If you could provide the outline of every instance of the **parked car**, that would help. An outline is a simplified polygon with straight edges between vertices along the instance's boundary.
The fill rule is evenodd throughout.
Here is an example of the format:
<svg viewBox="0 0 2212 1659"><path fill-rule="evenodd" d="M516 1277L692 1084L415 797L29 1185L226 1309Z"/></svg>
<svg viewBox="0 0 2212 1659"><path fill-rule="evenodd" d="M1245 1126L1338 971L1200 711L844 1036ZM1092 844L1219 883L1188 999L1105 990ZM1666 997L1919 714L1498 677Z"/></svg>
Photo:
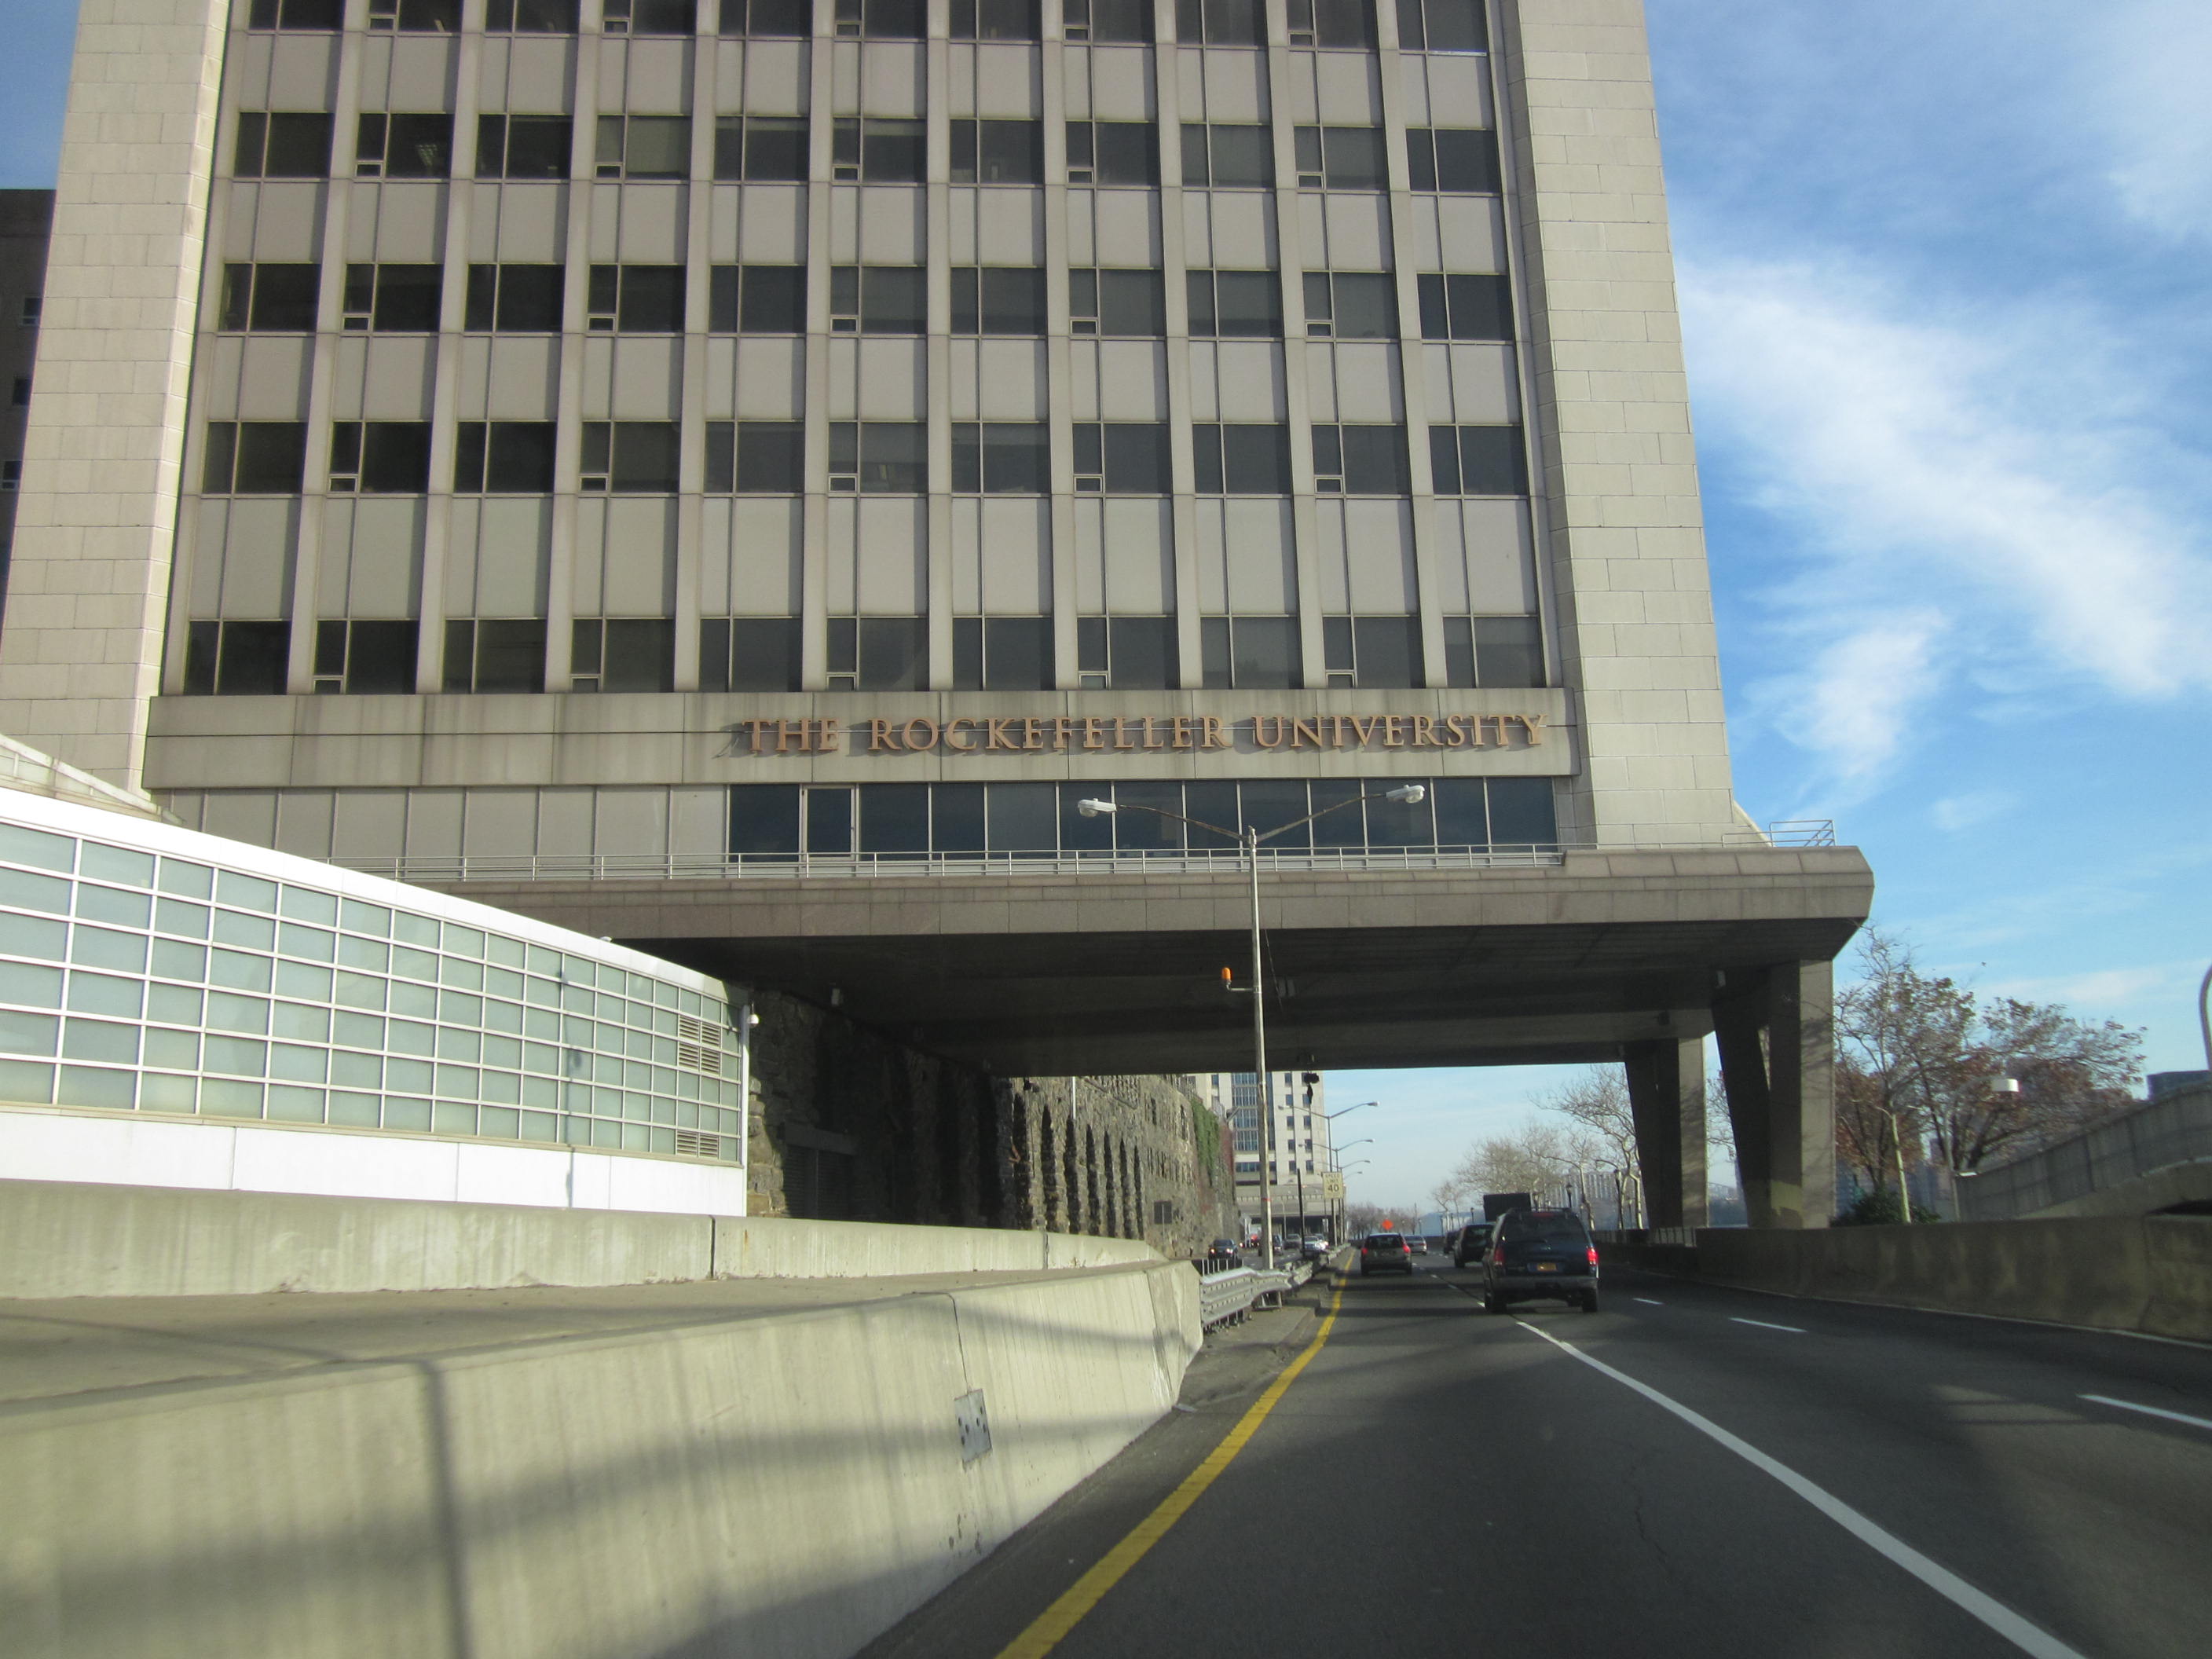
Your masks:
<svg viewBox="0 0 2212 1659"><path fill-rule="evenodd" d="M1318 1261L1326 1258L1331 1248L1327 1238L1318 1235L1307 1237L1301 1243L1300 1252L1303 1258L1309 1261Z"/></svg>
<svg viewBox="0 0 2212 1659"><path fill-rule="evenodd" d="M1492 1232L1492 1224L1486 1223L1473 1223L1462 1229L1457 1235L1452 1255L1455 1267L1480 1266L1489 1248Z"/></svg>
<svg viewBox="0 0 2212 1659"><path fill-rule="evenodd" d="M1361 1243L1359 1261L1362 1276L1380 1272L1400 1271L1411 1274L1413 1270L1408 1243L1405 1236L1392 1232L1380 1232L1367 1236Z"/></svg>
<svg viewBox="0 0 2212 1659"><path fill-rule="evenodd" d="M1599 1265L1596 1249L1581 1218L1571 1211L1541 1209L1512 1212L1497 1221L1484 1270L1484 1305L1490 1313L1503 1313L1513 1302L1531 1298L1554 1297L1578 1304L1586 1314L1599 1310Z"/></svg>

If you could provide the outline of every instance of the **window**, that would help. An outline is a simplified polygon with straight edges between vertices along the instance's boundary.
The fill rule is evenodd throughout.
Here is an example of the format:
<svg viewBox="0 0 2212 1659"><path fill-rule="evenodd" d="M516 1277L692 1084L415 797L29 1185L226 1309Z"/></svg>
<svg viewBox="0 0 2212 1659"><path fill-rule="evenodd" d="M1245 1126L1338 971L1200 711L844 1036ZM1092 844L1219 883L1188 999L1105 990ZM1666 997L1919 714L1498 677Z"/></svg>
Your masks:
<svg viewBox="0 0 2212 1659"><path fill-rule="evenodd" d="M1035 691L1054 688L1052 619L1045 617L957 617L953 619L953 685L955 690Z"/></svg>
<svg viewBox="0 0 2212 1659"><path fill-rule="evenodd" d="M830 326L835 331L876 334L921 334L927 331L927 274L924 266L835 266L830 272Z"/></svg>
<svg viewBox="0 0 2212 1659"><path fill-rule="evenodd" d="M1423 337L1429 340L1511 341L1515 337L1510 279L1502 275L1423 275L1417 279Z"/></svg>
<svg viewBox="0 0 2212 1659"><path fill-rule="evenodd" d="M793 617L703 618L701 623L700 689L703 691L792 692L800 690L801 646L799 618Z"/></svg>
<svg viewBox="0 0 2212 1659"><path fill-rule="evenodd" d="M22 296L19 313L19 323L21 327L34 328L40 325L42 316L42 295L33 294Z"/></svg>
<svg viewBox="0 0 2212 1659"><path fill-rule="evenodd" d="M812 33L812 0L721 0L719 19L719 33L725 36L785 37L807 37Z"/></svg>
<svg viewBox="0 0 2212 1659"><path fill-rule="evenodd" d="M1395 339L1398 335L1395 279L1388 274L1327 272L1307 272L1304 281L1308 335L1319 337Z"/></svg>
<svg viewBox="0 0 2212 1659"><path fill-rule="evenodd" d="M233 172L236 178L320 178L329 175L332 118L328 113L244 112L238 115Z"/></svg>
<svg viewBox="0 0 2212 1659"><path fill-rule="evenodd" d="M456 434L454 492L458 494L549 494L554 489L556 424L552 422L460 422Z"/></svg>
<svg viewBox="0 0 2212 1659"><path fill-rule="evenodd" d="M1185 124L1182 128L1182 183L1189 186L1272 188L1274 183L1273 141L1270 129L1263 125Z"/></svg>
<svg viewBox="0 0 2212 1659"><path fill-rule="evenodd" d="M957 422L951 425L951 489L965 493L1046 494L1049 487L1048 425L1044 422Z"/></svg>
<svg viewBox="0 0 2212 1659"><path fill-rule="evenodd" d="M1063 38L1073 42L1148 44L1153 40L1153 9L1150 0L1062 0Z"/></svg>
<svg viewBox="0 0 2212 1659"><path fill-rule="evenodd" d="M1271 270L1199 270L1188 272L1189 333L1193 337L1281 337L1283 333L1280 274Z"/></svg>
<svg viewBox="0 0 2212 1659"><path fill-rule="evenodd" d="M363 113L357 118L356 176L398 178L445 178L450 174L453 118L449 113Z"/></svg>
<svg viewBox="0 0 2212 1659"><path fill-rule="evenodd" d="M1409 183L1413 191L1498 194L1500 190L1500 166L1495 131L1487 129L1408 128Z"/></svg>
<svg viewBox="0 0 2212 1659"><path fill-rule="evenodd" d="M487 0L485 28L488 33L578 33L578 0Z"/></svg>
<svg viewBox="0 0 2212 1659"><path fill-rule="evenodd" d="M1442 52L1479 52L1487 50L1488 41L1482 0L1398 0L1401 49Z"/></svg>
<svg viewBox="0 0 2212 1659"><path fill-rule="evenodd" d="M806 270L804 265L721 265L712 268L708 325L710 331L798 334L805 331Z"/></svg>
<svg viewBox="0 0 2212 1659"><path fill-rule="evenodd" d="M11 391L10 405L18 408L27 407L30 403L33 381L30 375L14 376Z"/></svg>
<svg viewBox="0 0 2212 1659"><path fill-rule="evenodd" d="M582 429L580 488L586 492L672 494L678 488L678 427L674 422L585 422Z"/></svg>
<svg viewBox="0 0 2212 1659"><path fill-rule="evenodd" d="M1432 426L1430 429L1434 492L1440 495L1526 495L1528 492L1523 429L1518 425L1473 425L1458 427Z"/></svg>
<svg viewBox="0 0 2212 1659"><path fill-rule="evenodd" d="M1032 41L1041 39L1038 0L951 0L949 33L953 40Z"/></svg>
<svg viewBox="0 0 2212 1659"><path fill-rule="evenodd" d="M1076 268L1069 270L1071 325L1076 334L1163 337L1166 332L1164 275L1159 270Z"/></svg>
<svg viewBox="0 0 2212 1659"><path fill-rule="evenodd" d="M1523 688L1541 686L1545 683L1542 649L1537 619L1532 617L1446 617L1443 621L1447 679L1453 687Z"/></svg>
<svg viewBox="0 0 2212 1659"><path fill-rule="evenodd" d="M1194 427L1195 490L1200 494L1287 495L1292 490L1289 426L1279 423L1195 423Z"/></svg>
<svg viewBox="0 0 2212 1659"><path fill-rule="evenodd" d="M856 38L921 40L926 37L927 0L836 0L836 32L840 37Z"/></svg>
<svg viewBox="0 0 2212 1659"><path fill-rule="evenodd" d="M1158 184L1157 128L1150 122L1098 121L1071 122L1066 124L1067 183L1153 186Z"/></svg>
<svg viewBox="0 0 2212 1659"><path fill-rule="evenodd" d="M330 458L330 488L334 493L357 489L363 493L425 494L428 487L430 426L427 422L335 422Z"/></svg>
<svg viewBox="0 0 2212 1659"><path fill-rule="evenodd" d="M317 623L313 669L317 694L378 695L410 694L415 690L418 623L413 620L325 620Z"/></svg>
<svg viewBox="0 0 2212 1659"><path fill-rule="evenodd" d="M472 264L468 268L464 327L470 331L558 332L562 326L564 267L559 264Z"/></svg>
<svg viewBox="0 0 2212 1659"><path fill-rule="evenodd" d="M565 116L487 114L478 117L476 177L479 179L561 179L569 177L572 146L572 120Z"/></svg>
<svg viewBox="0 0 2212 1659"><path fill-rule="evenodd" d="M828 626L828 673L831 689L869 690L922 690L927 684L927 621L923 617L830 617Z"/></svg>
<svg viewBox="0 0 2212 1659"><path fill-rule="evenodd" d="M683 332L686 275L684 265L633 264L628 265L594 265L590 268L586 308L589 329L599 331L678 333Z"/></svg>
<svg viewBox="0 0 2212 1659"><path fill-rule="evenodd" d="M186 695L282 695L286 691L290 625L286 621L194 621L188 625L185 687Z"/></svg>
<svg viewBox="0 0 2212 1659"><path fill-rule="evenodd" d="M804 486L804 426L799 421L750 420L707 423L706 489L708 493L798 494Z"/></svg>
<svg viewBox="0 0 2212 1659"><path fill-rule="evenodd" d="M859 490L865 493L923 494L927 489L927 423L893 422L832 422L830 426L830 484L831 490Z"/></svg>
<svg viewBox="0 0 2212 1659"><path fill-rule="evenodd" d="M1272 617L1202 617L1200 625L1203 681L1206 689L1299 689L1303 684L1297 618Z"/></svg>
<svg viewBox="0 0 2212 1659"><path fill-rule="evenodd" d="M1388 185L1384 130L1378 127L1298 126L1293 132L1299 188L1381 190Z"/></svg>
<svg viewBox="0 0 2212 1659"><path fill-rule="evenodd" d="M659 35L683 35L696 33L696 9L694 0L603 0L603 30L609 34Z"/></svg>
<svg viewBox="0 0 2212 1659"><path fill-rule="evenodd" d="M1328 617L1322 619L1323 656L1330 689L1410 689L1425 684L1419 617L1418 616Z"/></svg>
<svg viewBox="0 0 2212 1659"><path fill-rule="evenodd" d="M690 125L688 116L601 115L598 118L595 176L602 179L649 180L680 180L690 177Z"/></svg>
<svg viewBox="0 0 2212 1659"><path fill-rule="evenodd" d="M665 619L614 618L576 618L572 624L571 690L579 692L667 692L673 688L673 623Z"/></svg>
<svg viewBox="0 0 2212 1659"><path fill-rule="evenodd" d="M436 332L439 326L442 268L436 264L353 264L347 265L342 303L343 325L348 331Z"/></svg>
<svg viewBox="0 0 2212 1659"><path fill-rule="evenodd" d="M320 270L319 264L228 264L224 266L218 327L226 331L312 332L316 326Z"/></svg>
<svg viewBox="0 0 2212 1659"><path fill-rule="evenodd" d="M954 334L1042 336L1047 328L1046 272L1039 267L955 267L951 270L951 327Z"/></svg>
<svg viewBox="0 0 2212 1659"><path fill-rule="evenodd" d="M950 125L950 179L954 183L1011 184L1037 184L1043 180L1042 123L1019 119L953 119Z"/></svg>
<svg viewBox="0 0 2212 1659"><path fill-rule="evenodd" d="M460 24L460 0L368 0L368 27L373 30L392 30L396 27L399 32L459 33Z"/></svg>
<svg viewBox="0 0 2212 1659"><path fill-rule="evenodd" d="M922 183L925 178L927 123L918 120L840 118L832 125L832 177L836 180L875 183Z"/></svg>
<svg viewBox="0 0 2212 1659"><path fill-rule="evenodd" d="M302 489L307 433L305 422L210 422L207 428L203 486L204 494L298 494Z"/></svg>
<svg viewBox="0 0 2212 1659"><path fill-rule="evenodd" d="M1117 494L1166 495L1170 488L1170 428L1165 422L1077 422L1073 428L1073 453L1077 490Z"/></svg>
<svg viewBox="0 0 2212 1659"><path fill-rule="evenodd" d="M543 618L449 620L446 624L443 690L461 693L537 693L544 691L546 623Z"/></svg>
<svg viewBox="0 0 2212 1659"><path fill-rule="evenodd" d="M1177 33L1179 42L1188 45L1238 46L1263 46L1267 43L1265 0L1177 0Z"/></svg>
<svg viewBox="0 0 2212 1659"><path fill-rule="evenodd" d="M804 117L762 117L726 116L716 118L714 175L718 181L803 182L809 177L808 126Z"/></svg>
<svg viewBox="0 0 2212 1659"><path fill-rule="evenodd" d="M1177 684L1175 617L1085 617L1077 618L1078 665L1079 680L1084 690L1173 690Z"/></svg>
<svg viewBox="0 0 2212 1659"><path fill-rule="evenodd" d="M1312 429L1316 490L1325 493L1403 495L1410 489L1404 427L1397 424L1315 425Z"/></svg>
<svg viewBox="0 0 2212 1659"><path fill-rule="evenodd" d="M1288 42L1292 46L1316 46L1326 48L1374 49L1378 44L1370 0L1287 0Z"/></svg>
<svg viewBox="0 0 2212 1659"><path fill-rule="evenodd" d="M249 9L248 27L258 30L336 31L343 26L343 0L252 0Z"/></svg>

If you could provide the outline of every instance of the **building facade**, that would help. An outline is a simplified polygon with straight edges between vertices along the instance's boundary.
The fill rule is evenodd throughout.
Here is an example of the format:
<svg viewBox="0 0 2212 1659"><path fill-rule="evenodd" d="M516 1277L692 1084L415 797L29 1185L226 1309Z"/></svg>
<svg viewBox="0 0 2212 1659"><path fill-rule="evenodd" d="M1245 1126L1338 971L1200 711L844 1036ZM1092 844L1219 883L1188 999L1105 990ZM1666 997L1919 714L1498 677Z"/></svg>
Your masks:
<svg viewBox="0 0 2212 1659"><path fill-rule="evenodd" d="M1263 1197L1273 1206L1276 1229L1285 1234L1317 1230L1339 1237L1344 1188L1333 1144L1323 1074L1283 1070L1268 1073L1264 1086L1255 1072L1202 1073L1194 1079L1213 1113L1232 1127L1237 1206L1249 1232L1262 1224Z"/></svg>
<svg viewBox="0 0 2212 1659"><path fill-rule="evenodd" d="M34 364L42 312L45 270L54 198L51 191L0 190L0 386L6 388L5 404L0 404L0 607L4 605L8 564L11 552Z"/></svg>

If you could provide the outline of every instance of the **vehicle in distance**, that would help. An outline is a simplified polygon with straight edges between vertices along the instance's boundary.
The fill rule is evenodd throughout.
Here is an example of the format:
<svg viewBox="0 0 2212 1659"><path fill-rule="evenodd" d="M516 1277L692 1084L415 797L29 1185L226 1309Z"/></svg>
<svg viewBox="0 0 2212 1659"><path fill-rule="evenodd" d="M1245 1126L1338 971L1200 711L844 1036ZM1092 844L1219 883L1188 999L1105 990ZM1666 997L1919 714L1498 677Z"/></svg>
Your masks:
<svg viewBox="0 0 2212 1659"><path fill-rule="evenodd" d="M1413 1271L1411 1255L1406 1237L1394 1232L1379 1232L1366 1236L1360 1246L1360 1270L1363 1275L1382 1272L1400 1271L1411 1274Z"/></svg>
<svg viewBox="0 0 2212 1659"><path fill-rule="evenodd" d="M1567 1210L1534 1209L1509 1212L1496 1222L1484 1270L1484 1307L1492 1314L1502 1313L1516 1301L1553 1297L1578 1304L1586 1314L1598 1311L1598 1253L1580 1217Z"/></svg>
<svg viewBox="0 0 2212 1659"><path fill-rule="evenodd" d="M1241 1249L1235 1240L1225 1237L1219 1237L1212 1240L1209 1247L1209 1255L1213 1256L1233 1257L1241 1257Z"/></svg>
<svg viewBox="0 0 2212 1659"><path fill-rule="evenodd" d="M1326 1258L1330 1248L1328 1242L1325 1237L1316 1235L1306 1237L1301 1243L1301 1255L1306 1260L1317 1261Z"/></svg>
<svg viewBox="0 0 2212 1659"><path fill-rule="evenodd" d="M1455 1266L1464 1267L1472 1265L1480 1266L1490 1245L1492 1231L1491 1224L1473 1222L1460 1231L1453 1253Z"/></svg>
<svg viewBox="0 0 2212 1659"><path fill-rule="evenodd" d="M1417 1254L1426 1254L1428 1248L1426 1237L1419 1236L1407 1236L1407 1243L1409 1250Z"/></svg>

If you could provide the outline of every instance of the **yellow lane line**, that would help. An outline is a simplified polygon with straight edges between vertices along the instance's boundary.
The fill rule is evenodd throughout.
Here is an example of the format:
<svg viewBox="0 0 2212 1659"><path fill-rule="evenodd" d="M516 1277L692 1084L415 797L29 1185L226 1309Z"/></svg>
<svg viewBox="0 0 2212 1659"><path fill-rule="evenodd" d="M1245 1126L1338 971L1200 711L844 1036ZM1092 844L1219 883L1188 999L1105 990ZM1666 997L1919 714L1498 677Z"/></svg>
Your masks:
<svg viewBox="0 0 2212 1659"><path fill-rule="evenodd" d="M1339 1311L1346 1281L1339 1276L1330 1306L1314 1339L1248 1410L1225 1437L1174 1491L1000 1653L997 1659L1039 1659L1049 1653L1170 1528L1240 1453L1295 1380L1328 1340Z"/></svg>

